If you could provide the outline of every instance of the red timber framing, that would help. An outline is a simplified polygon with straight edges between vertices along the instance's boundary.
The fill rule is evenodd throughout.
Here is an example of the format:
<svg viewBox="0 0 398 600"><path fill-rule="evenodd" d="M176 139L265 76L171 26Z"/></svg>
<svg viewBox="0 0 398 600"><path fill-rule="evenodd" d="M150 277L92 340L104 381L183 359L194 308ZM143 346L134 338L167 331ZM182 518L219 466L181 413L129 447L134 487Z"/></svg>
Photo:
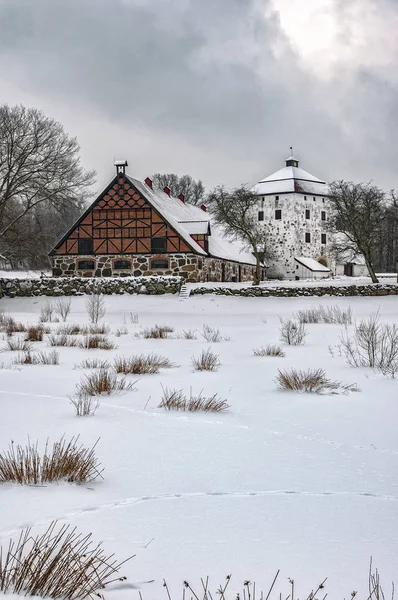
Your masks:
<svg viewBox="0 0 398 600"><path fill-rule="evenodd" d="M111 183L58 243L50 254L55 255L89 255L183 253L190 253L195 252L153 207L123 174L119 173Z"/></svg>

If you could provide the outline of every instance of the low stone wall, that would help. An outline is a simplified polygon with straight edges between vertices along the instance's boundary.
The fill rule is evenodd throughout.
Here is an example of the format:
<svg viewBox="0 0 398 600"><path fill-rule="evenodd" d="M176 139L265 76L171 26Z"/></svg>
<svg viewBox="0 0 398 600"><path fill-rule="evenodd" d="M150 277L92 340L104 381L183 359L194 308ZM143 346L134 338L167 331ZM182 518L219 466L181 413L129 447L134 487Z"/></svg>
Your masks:
<svg viewBox="0 0 398 600"><path fill-rule="evenodd" d="M371 284L367 285L335 286L303 287L276 287L255 286L238 288L216 287L198 287L191 289L191 295L196 295L211 294L232 296L255 297L289 297L334 296L342 297L359 296L377 296L398 295L398 285L386 284Z"/></svg>
<svg viewBox="0 0 398 600"><path fill-rule="evenodd" d="M182 277L146 277L88 278L71 277L65 278L49 278L35 279L0 279L0 294L8 297L27 296L76 296L91 293L95 289L104 294L142 294L153 295L169 293L174 294L178 293L183 282Z"/></svg>

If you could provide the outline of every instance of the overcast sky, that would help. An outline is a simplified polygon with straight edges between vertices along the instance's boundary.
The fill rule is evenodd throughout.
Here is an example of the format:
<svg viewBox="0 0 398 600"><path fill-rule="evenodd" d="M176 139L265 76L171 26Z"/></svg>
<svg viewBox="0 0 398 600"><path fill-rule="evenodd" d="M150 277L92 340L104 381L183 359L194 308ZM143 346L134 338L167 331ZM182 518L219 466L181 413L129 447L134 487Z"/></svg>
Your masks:
<svg viewBox="0 0 398 600"><path fill-rule="evenodd" d="M228 186L256 182L282 166L292 144L301 166L322 179L372 180L383 188L398 188L397 150L398 144L398 0L0 0L0 102L34 106L62 122L68 132L78 138L85 167L97 169L99 187L113 177L113 158L129 160L129 174L141 178L156 172L188 173L203 180L207 187L222 183Z"/></svg>

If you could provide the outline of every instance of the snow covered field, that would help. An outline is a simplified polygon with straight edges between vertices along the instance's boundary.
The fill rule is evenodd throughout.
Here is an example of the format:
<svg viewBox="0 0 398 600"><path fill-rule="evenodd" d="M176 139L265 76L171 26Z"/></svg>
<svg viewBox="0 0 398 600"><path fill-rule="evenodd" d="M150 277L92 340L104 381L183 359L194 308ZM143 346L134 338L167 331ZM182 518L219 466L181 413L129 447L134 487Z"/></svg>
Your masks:
<svg viewBox="0 0 398 600"><path fill-rule="evenodd" d="M110 599L138 598L138 588L146 600L167 598L161 584L165 577L176 594L185 578L194 583L207 574L217 584L232 572L235 584L250 579L267 588L277 569L282 569L278 588L288 592L288 577L294 577L299 598L328 576L327 590L332 598L349 597L354 588L365 593L370 555L386 581L397 580L398 532L398 380L388 379L370 369L355 369L347 366L337 350L332 357L327 346L338 346L341 325L309 325L305 346L285 347L286 358L254 357L252 348L279 341L279 316L287 317L301 308L319 304L351 307L357 320L380 308L381 320L392 323L398 321L397 297L369 298L251 298L195 296L183 301L171 296L108 296L105 320L113 331L125 323L129 334L111 338L119 347L110 351L60 347L60 366L28 366L0 370L0 449L5 449L11 440L25 444L28 435L44 447L45 440L78 434L86 446L101 438L96 452L104 468L104 480L84 486L60 485L36 488L7 484L0 488L0 542L4 544L29 524L35 532L55 519L72 524L104 541L105 548L121 560L132 554L137 555L121 571L137 589L114 590L104 593ZM136 391L101 399L101 407L94 417L76 417L68 399L85 372L73 366L84 358L95 356L104 359L154 351L181 365L156 375L128 376L131 381L138 379ZM280 392L274 380L279 368L323 367L330 378L359 385L360 393L326 396ZM167 412L158 408L163 386L225 397L232 408L220 414ZM231 341L209 344L204 339L145 339L134 337L141 328L163 323L175 328L174 335L185 329L202 329L203 323L218 327ZM36 324L46 298L1 299L0 308L26 324ZM217 372L193 372L190 359L209 346L220 355L221 367ZM68 323L88 323L84 297L73 298ZM0 356L0 363L10 364L17 353L5 351ZM139 314L139 324L130 323L130 312ZM48 350L45 340L33 347Z"/></svg>

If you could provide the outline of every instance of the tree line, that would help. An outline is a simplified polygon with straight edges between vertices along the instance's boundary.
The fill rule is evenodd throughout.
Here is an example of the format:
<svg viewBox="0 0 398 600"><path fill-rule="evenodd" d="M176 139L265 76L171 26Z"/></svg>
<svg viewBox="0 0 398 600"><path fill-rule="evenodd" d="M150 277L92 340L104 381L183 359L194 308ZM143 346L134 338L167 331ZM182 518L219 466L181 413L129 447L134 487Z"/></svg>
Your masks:
<svg viewBox="0 0 398 600"><path fill-rule="evenodd" d="M12 268L22 265L26 268L42 269L50 266L48 254L56 242L75 221L86 207L95 181L95 172L87 170L82 165L78 141L66 133L62 125L39 110L22 106L0 105L0 254L8 260ZM371 183L355 183L344 181L334 181L330 185L331 216L328 227L334 234L334 250L336 258L349 262L359 255L363 256L373 281L377 281L376 272L395 272L398 258L398 198L394 192L387 193ZM273 254L269 245L267 223L258 221L257 214L258 198L246 185L231 189L219 186L207 193L201 180L185 175L155 173L152 178L155 186L161 189L168 185L173 196L184 194L186 203L197 205L207 204L214 220L222 227L227 237L240 241L256 257L258 281L262 262Z"/></svg>

